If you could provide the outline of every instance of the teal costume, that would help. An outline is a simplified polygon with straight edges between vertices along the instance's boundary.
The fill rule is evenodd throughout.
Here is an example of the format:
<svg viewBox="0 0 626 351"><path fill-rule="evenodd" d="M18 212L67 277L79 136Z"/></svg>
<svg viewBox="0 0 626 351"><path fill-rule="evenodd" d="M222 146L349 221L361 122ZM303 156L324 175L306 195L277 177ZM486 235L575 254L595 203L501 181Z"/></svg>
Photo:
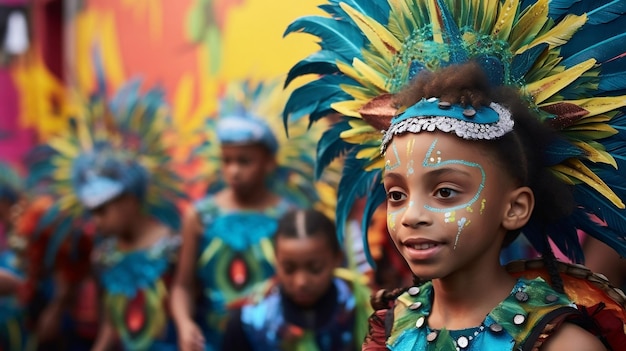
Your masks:
<svg viewBox="0 0 626 351"><path fill-rule="evenodd" d="M100 284L104 287L103 305L108 314L110 320L121 340L124 350L146 350L161 351L177 349L175 329L173 323L168 319L167 306L168 287L177 259L177 254L180 244L180 237L165 237L147 249L124 252L117 249L116 241L112 239L106 241L99 246L94 255L95 268Z"/></svg>
<svg viewBox="0 0 626 351"><path fill-rule="evenodd" d="M196 203L196 208L204 227L204 232L201 239L197 272L201 287L202 301L200 305L201 321L209 345L217 348L220 342L228 313L228 305L250 293L254 285L271 277L274 273L274 256L272 238L277 228L277 220L292 207L288 201L282 200L275 206L262 212L242 211L229 212L219 208L215 203L213 197L209 197Z"/></svg>
<svg viewBox="0 0 626 351"><path fill-rule="evenodd" d="M559 314L571 313L576 310L572 303L564 294L556 293L541 277L533 280L519 279L508 297L489 313L481 325L474 328L456 331L440 330L433 330L428 327L427 319L432 307L433 295L432 283L428 282L418 287L413 287L399 297L393 310L394 320L390 335L386 341L389 350L427 350L454 351L460 349L470 351L496 351L517 350L539 325L539 331L547 321Z"/></svg>

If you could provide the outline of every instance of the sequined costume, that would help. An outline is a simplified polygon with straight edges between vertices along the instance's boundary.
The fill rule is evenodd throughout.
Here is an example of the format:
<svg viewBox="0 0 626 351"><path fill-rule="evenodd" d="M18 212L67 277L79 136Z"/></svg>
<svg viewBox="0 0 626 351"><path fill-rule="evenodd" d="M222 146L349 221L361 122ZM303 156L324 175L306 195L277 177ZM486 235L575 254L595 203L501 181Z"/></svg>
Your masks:
<svg viewBox="0 0 626 351"><path fill-rule="evenodd" d="M279 286L273 281L263 287L267 293L257 301L244 305L239 313L235 314L229 322L226 335L228 347L243 351L248 350L280 350L284 351L297 350L313 351L318 350L360 350L363 336L359 333L357 323L364 323L358 320L358 310L363 308L353 293L351 283L336 277L331 287L320 299L315 305L308 309L302 309L283 294Z"/></svg>
<svg viewBox="0 0 626 351"><path fill-rule="evenodd" d="M287 200L281 200L277 205L262 212L242 211L229 212L219 208L211 196L195 204L205 229L200 241L200 249L198 254L197 273L200 284L202 299L200 306L201 320L209 345L219 345L228 313L229 304L250 293L253 286L271 277L274 273L274 255L272 238L277 228L277 220L289 209L293 207Z"/></svg>
<svg viewBox="0 0 626 351"><path fill-rule="evenodd" d="M126 350L177 350L174 325L168 317L167 293L180 245L180 238L176 236L162 238L154 244L150 248L125 252L118 250L115 239L109 239L100 245L94 255L94 268L104 291L103 296L103 305Z"/></svg>

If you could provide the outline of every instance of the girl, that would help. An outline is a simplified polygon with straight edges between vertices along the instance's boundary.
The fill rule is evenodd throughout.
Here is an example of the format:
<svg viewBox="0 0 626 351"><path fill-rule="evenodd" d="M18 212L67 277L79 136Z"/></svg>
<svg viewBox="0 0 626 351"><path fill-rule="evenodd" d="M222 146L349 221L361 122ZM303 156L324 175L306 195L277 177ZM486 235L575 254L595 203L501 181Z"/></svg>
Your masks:
<svg viewBox="0 0 626 351"><path fill-rule="evenodd" d="M182 350L219 350L230 304L249 293L252 286L269 278L274 274L274 258L271 241L276 229L278 218L295 205L286 196L285 185L294 184L294 179L304 178L301 189L312 188L312 181L306 179L307 173L311 179L313 168L311 158L305 156L313 150L312 140L299 144L292 143L285 145L281 156L278 141L268 122L280 116L275 106L282 106L276 98L284 95L278 82L269 83L232 85L222 104L221 116L215 128L215 136L219 143L221 179L211 184L210 194L196 203L186 216L183 226L183 243L172 294L173 310ZM195 306L196 288L200 293L199 304ZM291 158L283 158L286 153L291 153ZM262 113L267 119L258 117ZM308 139L294 139L301 142Z"/></svg>
<svg viewBox="0 0 626 351"><path fill-rule="evenodd" d="M66 230L88 211L100 235L101 242L92 256L94 269L101 291L101 326L92 350L108 350L118 341L125 350L176 350L175 330L169 319L168 298L169 283L180 241L175 232L180 224L176 202L182 199L180 181L174 172L168 152L168 143L161 133L169 127L166 107L161 90L153 89L141 94L139 81L135 81L122 88L109 104L99 96L89 110L103 113L98 115L85 115L71 124L68 133L50 141L48 148L55 152L53 156L40 161L44 164L32 164L32 171L35 175L42 170L49 170L59 200L43 221L61 212L65 219L56 226ZM60 242L70 235L60 230L52 242Z"/></svg>
<svg viewBox="0 0 626 351"><path fill-rule="evenodd" d="M298 20L287 29L321 35L323 50L296 64L289 77L311 72L325 75L293 93L285 115L310 111L318 117L332 108L348 116L319 142L327 152L318 158L325 161L333 152L331 144L349 151L347 164L352 166L342 180L338 210L343 211L355 197L368 191L370 202L366 212L386 197L388 230L393 241L418 280L412 288L375 294L375 307L386 309L373 315L364 349L416 350L594 350L624 348L624 295L608 290L615 301L602 292L557 271L577 272L578 277L591 277L606 288L608 284L584 271L556 264L548 239L575 261L583 260L575 229L579 228L608 243L623 255L626 251L623 233L625 227L623 175L623 117L614 110L626 106L622 85L609 78L623 69L623 53L611 49L624 44L624 36L616 29L625 19L617 1L599 6L587 0L569 4L552 2L395 1L371 3L353 0L323 5L333 19L310 17ZM537 264L512 266L515 276L499 264L500 249L522 232L543 256L548 273L539 277ZM303 93L324 87L328 101ZM590 220L593 213L609 224L603 228ZM613 327L600 325L610 319ZM595 315L606 312L606 318Z"/></svg>
<svg viewBox="0 0 626 351"><path fill-rule="evenodd" d="M315 210L299 210L289 212L281 218L275 238L276 268L276 278L263 286L264 295L257 301L246 304L232 315L225 332L223 350L358 350L364 335L364 326L367 310L366 303L359 301L352 291L352 284L333 275L342 262L342 254L336 236L335 226L326 216Z"/></svg>

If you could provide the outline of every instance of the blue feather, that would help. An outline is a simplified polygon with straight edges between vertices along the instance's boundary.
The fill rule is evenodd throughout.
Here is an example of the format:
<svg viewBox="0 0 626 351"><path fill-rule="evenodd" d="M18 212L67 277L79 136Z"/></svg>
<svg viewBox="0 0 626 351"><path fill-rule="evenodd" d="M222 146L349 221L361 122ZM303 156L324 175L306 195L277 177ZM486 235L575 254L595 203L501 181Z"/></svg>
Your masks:
<svg viewBox="0 0 626 351"><path fill-rule="evenodd" d="M353 80L345 76L333 75L326 75L317 80L307 84L293 91L284 107L283 118L285 122L290 118L295 121L314 112L324 111L325 114L331 111L330 104L336 101L349 100L351 97L340 88L340 84L355 84ZM318 115L313 115L310 119L314 120Z"/></svg>
<svg viewBox="0 0 626 351"><path fill-rule="evenodd" d="M626 2L622 0L613 0L611 2L601 6L587 13L588 19L587 23L594 25L599 24L604 24L614 20L625 13L626 13Z"/></svg>
<svg viewBox="0 0 626 351"><path fill-rule="evenodd" d="M363 171L364 165L362 160L356 158L356 153L359 150L354 148L346 159L343 172L338 189L338 195L336 213L336 222L338 230L338 239L343 244L346 223L350 212L356 199L366 194L375 186L374 182L379 176L380 170L368 171Z"/></svg>
<svg viewBox="0 0 626 351"><path fill-rule="evenodd" d="M440 19L443 25L443 31L446 35L446 39L450 48L454 49L450 54L450 64L457 64L469 61L468 60L469 54L464 48L462 36L454 17L446 5L443 0L437 0L437 4L440 10L441 17Z"/></svg>
<svg viewBox="0 0 626 351"><path fill-rule="evenodd" d="M336 18L349 20L349 16L343 11L339 5L339 3L345 3L347 4L361 13L371 17L378 22L384 25L388 23L390 8L388 1L373 1L351 0L328 0L332 5L323 5L319 7L325 10L330 9L329 14Z"/></svg>
<svg viewBox="0 0 626 351"><path fill-rule="evenodd" d="M581 149L565 140L561 139L557 139L550 144L550 147L548 147L545 155L543 161L545 166L550 166L558 164L567 159L586 155L586 153Z"/></svg>
<svg viewBox="0 0 626 351"><path fill-rule="evenodd" d="M344 141L339 137L342 132L351 128L346 118L345 120L338 122L331 128L324 132L317 145L317 160L315 164L315 175L316 179L320 178L324 170L333 160L349 151L354 146Z"/></svg>
<svg viewBox="0 0 626 351"><path fill-rule="evenodd" d="M572 55L562 61L562 65L568 68L585 61L594 58L600 63L610 60L624 53L626 49L626 33L621 34L610 38L590 46L586 49Z"/></svg>
<svg viewBox="0 0 626 351"><path fill-rule="evenodd" d="M334 52L325 50L321 50L312 54L306 58L300 61L290 69L290 70L285 81L285 88L294 79L299 76L313 73L318 74L333 74L338 72L336 62L343 58Z"/></svg>
<svg viewBox="0 0 626 351"><path fill-rule="evenodd" d="M373 180L374 188L367 196L366 204L364 210L362 222L363 242L364 251L369 264L374 269L376 269L376 265L371 254L368 237L369 237L369 230L371 219L374 213L377 209L386 199L386 192L380 178L381 174L380 172L377 178Z"/></svg>
<svg viewBox="0 0 626 351"><path fill-rule="evenodd" d="M547 49L548 45L547 43L543 43L532 48L519 55L515 55L512 61L511 66L511 78L515 81L521 80L535 63L538 57Z"/></svg>
<svg viewBox="0 0 626 351"><path fill-rule="evenodd" d="M626 210L620 209L616 207L605 198L594 190L586 186L576 186L574 193L576 199L579 204L584 207L587 211L596 215L607 223L615 232L626 233Z"/></svg>
<svg viewBox="0 0 626 351"><path fill-rule="evenodd" d="M330 18L319 16L308 16L297 19L288 26L283 35L284 36L294 32L302 32L314 35L321 39L320 46L323 50L328 50L337 52L340 56L348 58L357 57L361 57L361 48L364 46L365 38L363 34L355 30L355 27L346 22L338 21Z"/></svg>
<svg viewBox="0 0 626 351"><path fill-rule="evenodd" d="M624 72L614 73L608 74L604 74L600 76L600 80L598 88L599 90L604 92L621 90L626 89L626 71Z"/></svg>

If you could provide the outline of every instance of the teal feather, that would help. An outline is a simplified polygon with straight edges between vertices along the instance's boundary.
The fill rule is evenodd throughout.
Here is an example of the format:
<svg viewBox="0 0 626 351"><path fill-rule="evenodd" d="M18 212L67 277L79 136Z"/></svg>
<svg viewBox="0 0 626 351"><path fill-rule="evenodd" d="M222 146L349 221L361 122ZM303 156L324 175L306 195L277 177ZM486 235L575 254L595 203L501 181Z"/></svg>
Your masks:
<svg viewBox="0 0 626 351"><path fill-rule="evenodd" d="M315 164L315 175L316 179L320 178L325 168L334 160L338 157L347 153L354 145L347 143L341 139L340 134L344 131L348 130L351 128L346 117L344 120L336 123L333 127L324 132L317 145L317 161Z"/></svg>
<svg viewBox="0 0 626 351"><path fill-rule="evenodd" d="M584 151L578 147L562 139L560 139L553 142L548 149L545 156L543 161L545 165L552 166L560 163L567 159L571 158L575 158L586 155Z"/></svg>
<svg viewBox="0 0 626 351"><path fill-rule="evenodd" d="M364 44L364 37L355 31L353 26L345 22L340 22L330 18L318 16L308 16L297 19L289 25L283 35L285 36L291 33L298 32L302 32L317 36L323 39L318 43L323 50L332 50L337 52L337 54L345 58L357 57L361 57L361 49Z"/></svg>
<svg viewBox="0 0 626 351"><path fill-rule="evenodd" d="M380 170L368 171L363 171L364 165L362 160L356 159L355 156L359 149L353 149L346 159L343 172L338 189L338 195L336 213L336 222L339 242L343 243L345 235L345 227L354 203L356 199L370 193L375 185L376 179L380 179Z"/></svg>
<svg viewBox="0 0 626 351"><path fill-rule="evenodd" d="M343 11L339 5L339 3L345 3L353 8L383 24L387 23L389 16L390 8L388 2L384 1L370 1L348 0L328 0L330 4L318 6L322 9L326 11L335 18L340 19L346 19L350 17Z"/></svg>
<svg viewBox="0 0 626 351"><path fill-rule="evenodd" d="M587 23L592 24L590 25L604 24L614 20L618 18L622 15L626 13L626 2L622 0L614 0L610 2L588 12L588 19Z"/></svg>
<svg viewBox="0 0 626 351"><path fill-rule="evenodd" d="M297 121L301 118L309 115L312 123L320 116L324 116L332 112L331 104L337 101L343 101L351 98L338 86L341 84L354 84L353 80L344 76L331 75L324 76L317 80L294 90L286 103L283 115L285 120L291 119L293 121Z"/></svg>
<svg viewBox="0 0 626 351"><path fill-rule="evenodd" d="M65 217L59 220L55 225L54 229L54 234L50 236L50 239L48 243L44 257L44 264L47 269L51 269L53 265L57 255L59 249L62 244L72 232L73 218L69 217Z"/></svg>
<svg viewBox="0 0 626 351"><path fill-rule="evenodd" d="M590 46L587 48L563 60L562 65L568 68L585 61L594 58L600 63L613 59L626 52L626 33L622 33Z"/></svg>
<svg viewBox="0 0 626 351"><path fill-rule="evenodd" d="M370 266L374 269L376 269L376 265L371 254L368 237L371 218L377 209L386 199L386 192L381 182L380 175L379 173L379 177L373 181L374 189L368 194L362 220L362 227L364 231L363 242L364 252Z"/></svg>
<svg viewBox="0 0 626 351"><path fill-rule="evenodd" d="M621 90L626 89L626 71L622 72L608 74L604 74L600 77L600 81L598 87L599 90L604 92L617 91Z"/></svg>
<svg viewBox="0 0 626 351"><path fill-rule="evenodd" d="M521 81L521 80L535 63L537 59L549 46L545 43L536 46L526 51L521 54L514 57L511 66L511 76L514 81Z"/></svg>
<svg viewBox="0 0 626 351"><path fill-rule="evenodd" d="M300 61L290 69L290 70L285 81L285 86L288 86L293 79L299 76L313 73L318 74L332 74L338 72L336 62L343 58L333 51L322 50L312 54L306 58Z"/></svg>

